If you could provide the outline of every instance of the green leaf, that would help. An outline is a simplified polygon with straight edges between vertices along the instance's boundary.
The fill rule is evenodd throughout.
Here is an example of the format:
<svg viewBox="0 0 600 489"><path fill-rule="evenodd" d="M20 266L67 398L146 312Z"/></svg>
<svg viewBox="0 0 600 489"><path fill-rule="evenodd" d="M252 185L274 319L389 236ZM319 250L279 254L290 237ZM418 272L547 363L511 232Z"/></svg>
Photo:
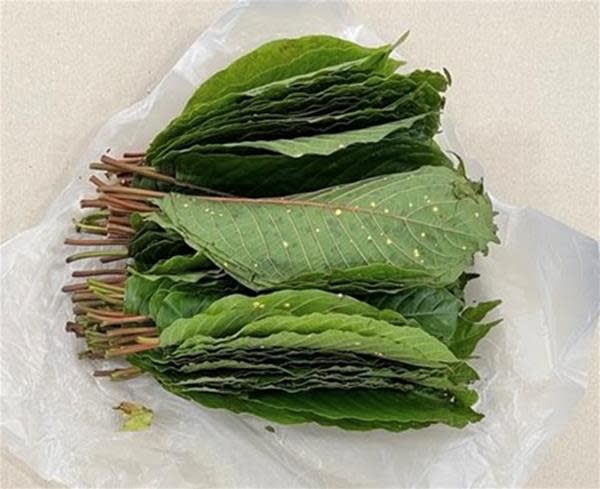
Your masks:
<svg viewBox="0 0 600 489"><path fill-rule="evenodd" d="M291 157L276 153L239 147L233 152L225 152L224 146L195 146L184 151L167 154L173 166L175 178L179 181L240 196L257 197L279 196L309 191L381 175L411 171L425 165L452 167L451 162L437 144L418 131L406 131L396 131L381 141L372 143L354 143L328 155L322 155L307 153L299 157ZM173 186L161 189L179 191L184 189Z"/></svg>
<svg viewBox="0 0 600 489"><path fill-rule="evenodd" d="M428 332L446 342L456 331L458 316L463 307L463 303L445 288L418 287L394 294L375 294L364 296L365 301L381 309L389 309L397 311L407 318L414 319Z"/></svg>
<svg viewBox="0 0 600 489"><path fill-rule="evenodd" d="M200 104L210 102L231 92L241 92L267 84L312 72L334 65L364 57L383 48L366 48L347 41L330 36L321 35L289 39L278 39L265 44L236 60L225 69L216 73L201 85L190 99L186 107L186 111Z"/></svg>
<svg viewBox="0 0 600 489"><path fill-rule="evenodd" d="M311 193L279 199L253 199L197 198L173 194L160 201L161 217L192 246L203 253L237 280L253 290L285 288L322 288L347 291L398 290L419 285L443 286L454 282L471 262L476 251L486 252L489 241L496 241L491 204L476 185L449 169L440 167L423 167L417 171L377 178Z"/></svg>
<svg viewBox="0 0 600 489"><path fill-rule="evenodd" d="M184 119L177 119L155 139L149 150L148 158L152 165L163 172L169 172L169 153L184 150L196 145L235 143L242 141L284 139L347 131L393 122L415 116L428 114L419 125L428 136L432 137L439 127L439 116L444 100L440 93L426 83L419 85L408 76L394 75L388 78L375 77L357 84L352 84L342 88L336 83L318 95L318 101L312 93L295 94L295 90L314 90L314 87L289 87L289 92L271 94L267 92L261 96L275 100L263 100L257 95L255 100L243 98L219 110L223 114L199 113ZM344 88L348 96L342 96ZM319 87L323 84L314 82Z"/></svg>
<svg viewBox="0 0 600 489"><path fill-rule="evenodd" d="M314 91L322 92L327 85L336 88L339 82L339 76L343 73L352 80L358 75L371 74L384 70L388 62L389 49L381 49L354 60L328 67L317 71L267 84L242 93L236 93L232 92L207 103L195 103L187 107L185 111L168 125L152 142L147 153L147 159L151 162L173 142L183 134L202 127L215 126L216 121L224 122L223 118L231 118L232 114L236 114L235 120L240 121L239 114L243 107L253 104L249 113L253 114L258 111L261 106L264 112L265 103L271 103L276 100L284 99L289 94L289 90L304 93L307 87Z"/></svg>
<svg viewBox="0 0 600 489"><path fill-rule="evenodd" d="M213 270L166 276L141 274L131 269L132 274L128 277L125 289L125 297L124 308L127 313L150 315L154 320L159 329L165 328L178 319L193 316L202 311L214 301L231 293L239 292L243 290L238 284L220 272Z"/></svg>
<svg viewBox="0 0 600 489"><path fill-rule="evenodd" d="M160 306L153 316L157 327L162 330L173 324L174 322L183 318L190 318L204 311L214 302L223 296L215 291L208 291L203 293L194 287L189 287L185 289L171 290L162 300Z"/></svg>
<svg viewBox="0 0 600 489"><path fill-rule="evenodd" d="M192 255L177 255L158 261L145 272L149 275L175 275L192 272L204 269L211 266L212 262L204 255L200 253L196 253Z"/></svg>
<svg viewBox="0 0 600 489"><path fill-rule="evenodd" d="M483 302L474 307L465 309L459 316L456 330L454 334L447 343L449 347L458 358L467 358L472 354L480 340L488 334L491 329L502 321L501 319L496 320L486 323L481 323L485 316L493 309L499 305L502 301L497 300L493 301Z"/></svg>
<svg viewBox="0 0 600 489"><path fill-rule="evenodd" d="M239 413L250 413L279 424L293 424L313 422L326 426L337 426L344 429L362 431L376 429L382 429L395 432L426 427L433 423L444 423L457 428L465 427L468 423L479 421L483 416L470 409L423 395L415 394L410 395L381 390L321 390L291 394L287 393L257 394L244 398L215 394L182 391L165 386L176 393L211 408L224 408Z"/></svg>
<svg viewBox="0 0 600 489"><path fill-rule="evenodd" d="M381 319L397 325L404 325L408 323L401 314L390 311L381 311L365 303L345 295L316 290L284 290L268 294L251 297L240 295L230 295L212 303L201 315L180 320L175 322L161 333L161 346L168 346L180 343L187 339L199 334L216 338L228 336L238 333L241 328L250 322L274 315L280 316L284 315L301 316L317 312L322 313L329 313L333 312Z"/></svg>
<svg viewBox="0 0 600 489"><path fill-rule="evenodd" d="M465 319L473 322L477 322L483 320L487 314L501 304L502 300L491 300L493 301L480 302L476 306L467 308L463 311L462 315Z"/></svg>
<svg viewBox="0 0 600 489"><path fill-rule="evenodd" d="M450 410L447 402L423 395L382 390L371 391L363 390L355 390L347 392L342 392L334 390L324 390L296 395L283 393L258 395L250 397L252 401L306 415L312 411L321 417L333 420L342 419L350 419L376 423L378 421L398 422L399 423L410 422L427 423L440 421L455 427L463 427L470 422L478 421L483 417L471 410L457 407Z"/></svg>
<svg viewBox="0 0 600 489"><path fill-rule="evenodd" d="M454 355L440 342L419 328L396 326L384 321L358 316L336 313L313 313L305 316L272 316L248 323L231 336L224 338L198 334L188 339L178 347L176 355L183 353L187 355L219 347L226 347L232 350L258 347L295 349L303 348L334 351L339 350L371 355L413 365L438 366L457 361Z"/></svg>
<svg viewBox="0 0 600 489"><path fill-rule="evenodd" d="M228 148L243 147L262 149L271 151L295 158L298 158L307 154L318 155L329 155L352 144L361 143L377 143L395 131L412 127L415 122L423 119L426 114L424 114L385 124L338 133L318 135L309 137L303 137L292 139L284 139L265 141L248 141L223 145Z"/></svg>

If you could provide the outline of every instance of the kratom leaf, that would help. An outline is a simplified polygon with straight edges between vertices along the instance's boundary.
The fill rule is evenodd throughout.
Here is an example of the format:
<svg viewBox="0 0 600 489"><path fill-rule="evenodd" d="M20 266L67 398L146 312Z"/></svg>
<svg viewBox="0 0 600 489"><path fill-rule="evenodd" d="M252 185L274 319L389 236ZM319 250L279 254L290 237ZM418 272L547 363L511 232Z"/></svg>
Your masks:
<svg viewBox="0 0 600 489"><path fill-rule="evenodd" d="M394 294L375 294L364 296L365 301L381 309L389 309L397 311L407 318L414 319L428 332L446 342L452 337L456 330L459 312L463 309L463 303L454 295L444 288L418 287Z"/></svg>
<svg viewBox="0 0 600 489"><path fill-rule="evenodd" d="M267 394L251 396L250 400L275 407L283 408L293 412L306 414L312 412L321 417L334 420L341 419L350 419L368 422L386 421L391 422L416 422L420 423L433 422L442 422L455 427L463 427L470 422L481 420L482 416L467 408L457 407L449 410L448 402L415 393L398 393L393 391L379 390L374 391L358 390L343 392L332 390L323 390L295 395L291 394Z"/></svg>
<svg viewBox="0 0 600 489"><path fill-rule="evenodd" d="M232 293L244 291L239 285L219 271L212 270L171 276L155 276L142 274L135 272L128 277L125 289L125 297L124 308L126 312L134 314L150 315L161 330L177 319L193 316L202 311L217 299Z"/></svg>
<svg viewBox="0 0 600 489"><path fill-rule="evenodd" d="M236 93L232 92L207 103L193 103L177 118L172 121L152 142L147 153L148 160L151 162L173 142L184 133L209 122L217 120L222 114L234 114L242 103L246 104L249 99L259 104L264 100L270 101L284 97L288 92L289 87L304 86L312 84L314 88L319 87L322 92L323 83L315 83L315 80L328 80L330 84L337 82L340 72L348 75L364 73L375 73L381 70L385 71L388 64L389 49L381 49L354 60L337 64L317 71L267 84L242 93ZM291 88L302 93L302 89Z"/></svg>
<svg viewBox="0 0 600 489"><path fill-rule="evenodd" d="M361 143L377 143L395 131L412 127L415 122L424 119L425 114L385 124L337 133L312 136L293 139L284 139L265 141L248 141L223 145L228 148L245 147L267 150L291 157L298 158L307 154L318 155L329 155L352 144Z"/></svg>
<svg viewBox="0 0 600 489"><path fill-rule="evenodd" d="M210 102L229 93L240 92L277 81L316 71L329 66L364 57L369 54L381 48L366 48L345 40L325 35L308 36L292 39L281 39L272 41L265 44L238 59L223 70L216 73L199 87L187 103L186 111L199 104ZM401 63L396 62L394 68Z"/></svg>
<svg viewBox="0 0 600 489"><path fill-rule="evenodd" d="M244 199L196 198L173 194L160 201L161 219L177 230L189 245L202 252L241 283L254 290L282 288L325 288L350 291L397 290L418 285L442 286L454 282L472 261L474 253L487 250L488 241L496 241L491 204L478 186L447 168L424 167L414 172L376 178L308 194L279 199Z"/></svg>
<svg viewBox="0 0 600 489"><path fill-rule="evenodd" d="M448 346L458 358L467 358L472 354L480 340L487 335L492 328L501 322L501 318L487 323L480 323L489 312L500 304L500 300L479 303L477 306L465 310L459 315L456 330L453 336L448 340Z"/></svg>
<svg viewBox="0 0 600 489"><path fill-rule="evenodd" d="M480 420L483 416L469 408L452 406L449 402L417 394L405 394L382 390L352 390L348 391L330 390L305 392L294 394L279 393L269 394L258 394L243 398L213 394L179 391L177 393L211 408L224 408L240 413L250 413L280 424L294 424L308 422L314 422L327 426L337 426L350 430L359 430L384 429L390 431L402 431L406 429L416 429L440 422L459 428Z"/></svg>
<svg viewBox="0 0 600 489"><path fill-rule="evenodd" d="M328 155L307 154L296 158L270 152L237 148L235 153L225 152L223 146L199 146L168 155L174 168L174 176L179 181L240 196L257 197L281 196L304 191L309 191L381 175L411 171L425 165L451 167L451 162L436 143L417 132L396 131L381 142L373 143L356 143ZM162 186L160 190L186 190L175 186Z"/></svg>
<svg viewBox="0 0 600 489"><path fill-rule="evenodd" d="M335 294L318 290L285 290L265 295L251 297L240 295L229 295L213 303L205 310L204 314L176 321L161 333L161 346L168 346L180 343L187 339L199 334L214 337L223 337L238 333L241 328L250 322L274 315L283 315L302 316L316 312L323 313L340 313L381 319L397 325L407 325L407 320L398 313L391 311L383 311L348 296Z"/></svg>
<svg viewBox="0 0 600 489"><path fill-rule="evenodd" d="M199 253L188 255L177 255L158 261L148 269L145 273L149 275L163 275L172 276L184 273L188 273L204 269L212 266L212 262L204 255Z"/></svg>
<svg viewBox="0 0 600 489"><path fill-rule="evenodd" d="M463 302L445 288L437 289L423 287L419 287L394 294L373 294L362 297L365 301L379 308L385 308L397 311L407 318L416 320L422 328L445 343L458 358L468 358L476 347L478 343L501 319L486 323L480 323L489 312L499 305L502 301L494 301L482 302L473 307L465 308Z"/></svg>
<svg viewBox="0 0 600 489"><path fill-rule="evenodd" d="M232 336L224 337L197 334L183 342L177 349L175 355L183 353L187 355L217 348L243 349L261 346L265 348L302 348L332 351L339 350L378 356L413 365L438 366L456 361L454 355L440 342L419 328L396 326L384 321L359 316L336 313L313 313L305 316L273 316L247 323Z"/></svg>

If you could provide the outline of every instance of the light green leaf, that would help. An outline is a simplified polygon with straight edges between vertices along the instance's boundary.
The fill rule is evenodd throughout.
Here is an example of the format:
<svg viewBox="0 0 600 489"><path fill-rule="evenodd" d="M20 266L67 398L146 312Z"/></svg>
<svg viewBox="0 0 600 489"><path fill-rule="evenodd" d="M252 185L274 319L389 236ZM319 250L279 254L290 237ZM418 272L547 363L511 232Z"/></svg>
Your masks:
<svg viewBox="0 0 600 489"><path fill-rule="evenodd" d="M228 336L237 333L244 325L257 320L274 315L283 315L302 316L316 312L323 313L340 313L381 319L397 325L404 325L408 322L400 314L393 311L381 311L374 307L345 295L340 295L318 290L284 290L270 294L251 297L240 295L229 295L213 303L200 315L176 321L161 333L161 346L168 346L180 343L196 335L211 336L215 338Z"/></svg>
<svg viewBox="0 0 600 489"><path fill-rule="evenodd" d="M471 262L476 251L486 252L489 241L496 241L491 204L479 187L450 169L439 167L425 167L413 172L376 178L312 193L278 199L197 198L173 194L161 200L162 219L179 232L189 245L202 252L241 283L254 290L285 288L324 288L352 291L386 290L391 291L418 285L442 286L454 282Z"/></svg>

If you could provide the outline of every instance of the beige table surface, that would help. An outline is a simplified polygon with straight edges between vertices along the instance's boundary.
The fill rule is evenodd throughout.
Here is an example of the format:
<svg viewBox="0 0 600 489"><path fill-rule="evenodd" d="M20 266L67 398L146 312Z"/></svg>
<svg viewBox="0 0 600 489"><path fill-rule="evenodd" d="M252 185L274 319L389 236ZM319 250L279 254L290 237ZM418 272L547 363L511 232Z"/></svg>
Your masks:
<svg viewBox="0 0 600 489"><path fill-rule="evenodd" d="M599 8L597 2L420 2L365 1L352 3L359 16L386 40L396 39L400 25L409 25L413 33L402 51L421 66L449 67L454 79L448 102L467 154L484 164L488 188L503 201L534 207L596 238L599 233ZM71 179L75 158L108 116L142 98L162 77L200 32L224 11L230 2L95 2L47 2L3 1L1 9L1 241L38 222L55 194ZM599 466L598 391L598 366L596 354L590 386L564 431L550 446L545 459L526 487L544 488L600 488ZM4 450L0 456L1 487L57 487L38 477Z"/></svg>

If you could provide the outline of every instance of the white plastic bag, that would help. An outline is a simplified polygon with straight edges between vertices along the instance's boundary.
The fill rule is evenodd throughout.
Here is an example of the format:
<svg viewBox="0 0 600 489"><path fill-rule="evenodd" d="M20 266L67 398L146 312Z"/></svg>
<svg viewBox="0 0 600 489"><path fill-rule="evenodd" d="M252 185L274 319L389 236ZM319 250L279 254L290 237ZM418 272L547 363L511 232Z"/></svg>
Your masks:
<svg viewBox="0 0 600 489"><path fill-rule="evenodd" d="M62 241L71 230L71 218L78 213L77 199L91 190L85 179L75 179L55 201L41 224L4 243L0 249L2 289L2 327L0 347L1 433L9 449L44 477L77 487L484 487L512 487L522 485L539 459L539 450L565 422L586 385L585 363L598 316L599 277L598 243L531 209L516 208L496 201L502 246L493 246L489 257L477 261L476 270L483 276L469 287L469 298L503 299L499 314L506 319L479 345L476 366L484 378L478 386L482 399L476 408L487 415L483 421L461 430L440 426L397 434L383 432L353 433L311 425L276 428L275 434L265 430L265 420L205 409L164 392L150 377L117 383L91 377L92 364L78 360L76 340L62 331L70 313L68 301L58 290L69 278ZM101 130L79 162L78 177L87 174L87 164L110 147L113 153L142 148L179 112L196 86L214 72L244 53L273 38L325 32L374 46L379 40L351 16L345 4L332 2L241 2L201 36L147 98L113 117ZM118 433L116 416L110 407L129 399L151 407L157 415L150 431L139 433ZM459 149L447 125L442 144L449 149Z"/></svg>

